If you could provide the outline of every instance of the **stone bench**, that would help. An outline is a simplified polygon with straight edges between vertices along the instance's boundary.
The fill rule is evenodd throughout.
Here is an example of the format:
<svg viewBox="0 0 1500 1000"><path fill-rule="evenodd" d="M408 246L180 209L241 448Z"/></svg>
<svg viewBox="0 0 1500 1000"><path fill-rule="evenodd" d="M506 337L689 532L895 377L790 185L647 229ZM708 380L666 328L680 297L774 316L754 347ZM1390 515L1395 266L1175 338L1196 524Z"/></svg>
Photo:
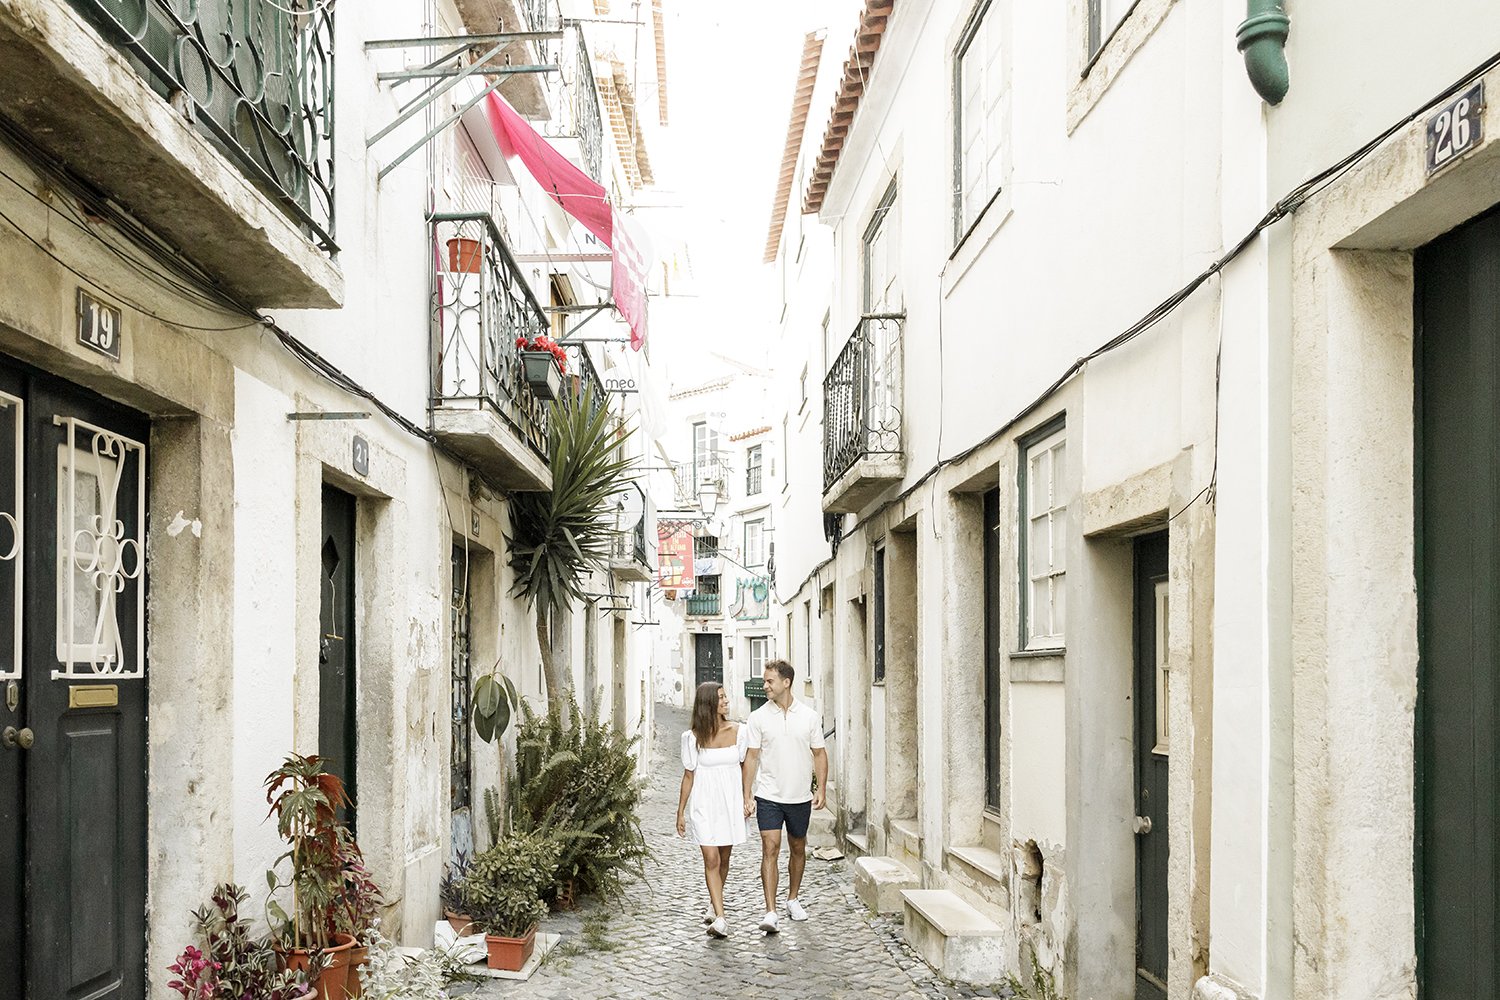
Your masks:
<svg viewBox="0 0 1500 1000"><path fill-rule="evenodd" d="M900 913L905 905L900 894L905 890L918 888L919 882L912 871L895 859L883 856L862 856L854 861L854 879L856 894L873 913Z"/></svg>
<svg viewBox="0 0 1500 1000"><path fill-rule="evenodd" d="M1000 982L1006 971L1004 957L1004 929L951 891L911 889L902 892L906 940L934 969L949 979L980 984Z"/></svg>

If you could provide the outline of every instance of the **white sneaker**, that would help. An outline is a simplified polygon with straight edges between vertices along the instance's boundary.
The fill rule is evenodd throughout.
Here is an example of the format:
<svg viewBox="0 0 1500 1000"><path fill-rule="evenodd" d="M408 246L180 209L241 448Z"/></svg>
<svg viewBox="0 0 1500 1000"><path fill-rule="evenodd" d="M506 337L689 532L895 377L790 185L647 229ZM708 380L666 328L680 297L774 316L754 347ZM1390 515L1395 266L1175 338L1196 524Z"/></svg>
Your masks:
<svg viewBox="0 0 1500 1000"><path fill-rule="evenodd" d="M760 923L758 928L768 935L779 933L778 918L776 912L767 912Z"/></svg>
<svg viewBox="0 0 1500 1000"><path fill-rule="evenodd" d="M808 918L807 912L796 898L787 899L786 906L787 913L792 921L806 921Z"/></svg>
<svg viewBox="0 0 1500 1000"><path fill-rule="evenodd" d="M702 917L702 921L705 925L710 924L717 918L711 906L707 907L703 912Z"/></svg>

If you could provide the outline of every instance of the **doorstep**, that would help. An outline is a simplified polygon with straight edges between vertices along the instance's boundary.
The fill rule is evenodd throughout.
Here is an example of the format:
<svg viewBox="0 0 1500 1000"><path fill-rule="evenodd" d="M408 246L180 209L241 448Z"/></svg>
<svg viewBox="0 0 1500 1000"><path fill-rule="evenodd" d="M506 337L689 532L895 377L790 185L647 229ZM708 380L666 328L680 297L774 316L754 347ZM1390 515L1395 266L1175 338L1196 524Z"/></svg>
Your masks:
<svg viewBox="0 0 1500 1000"><path fill-rule="evenodd" d="M931 967L947 978L970 983L990 983L1002 981L1006 973L1003 928L952 892L945 890L919 890L904 890L904 932L907 941Z"/></svg>

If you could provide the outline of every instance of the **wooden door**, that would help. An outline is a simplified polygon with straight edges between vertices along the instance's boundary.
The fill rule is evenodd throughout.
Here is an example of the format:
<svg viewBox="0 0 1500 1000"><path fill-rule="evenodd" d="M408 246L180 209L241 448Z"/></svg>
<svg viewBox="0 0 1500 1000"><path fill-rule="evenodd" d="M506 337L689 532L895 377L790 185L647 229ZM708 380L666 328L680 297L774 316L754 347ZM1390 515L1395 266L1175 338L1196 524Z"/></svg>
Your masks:
<svg viewBox="0 0 1500 1000"><path fill-rule="evenodd" d="M0 891L0 996L45 1000L138 1000L145 995L146 807L145 495L147 420L76 387L20 366L0 365L0 591L0 675Z"/></svg>
<svg viewBox="0 0 1500 1000"><path fill-rule="evenodd" d="M1500 214L1490 214L1435 241L1416 255L1417 323L1417 558L1419 629L1418 730L1416 740L1417 813L1416 850L1419 995L1430 1000L1495 1000L1500 972L1500 936L1497 929L1497 870L1500 865L1500 827L1497 823L1500 776L1496 766L1500 700L1497 575L1500 571L1500 504L1495 471L1500 468L1500 394L1496 386L1500 352Z"/></svg>
<svg viewBox="0 0 1500 1000"><path fill-rule="evenodd" d="M356 706L355 623L355 500L351 495L325 484L322 493L322 516L320 628L319 752L330 772L340 776L351 801L357 803L355 710ZM352 830L355 825L355 806L350 805L344 818Z"/></svg>
<svg viewBox="0 0 1500 1000"><path fill-rule="evenodd" d="M1166 993L1167 961L1168 791L1168 754L1166 640L1168 579L1167 534L1159 533L1135 540L1135 655L1134 659L1136 890L1137 941L1136 954L1136 1000L1164 1000Z"/></svg>

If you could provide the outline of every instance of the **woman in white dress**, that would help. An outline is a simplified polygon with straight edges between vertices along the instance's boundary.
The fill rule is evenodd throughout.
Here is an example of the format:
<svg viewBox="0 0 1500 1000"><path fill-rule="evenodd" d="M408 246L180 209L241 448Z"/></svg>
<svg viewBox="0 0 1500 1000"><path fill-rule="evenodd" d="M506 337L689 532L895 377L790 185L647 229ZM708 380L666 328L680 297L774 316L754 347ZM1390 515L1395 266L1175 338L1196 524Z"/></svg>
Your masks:
<svg viewBox="0 0 1500 1000"><path fill-rule="evenodd" d="M695 842L702 851L705 878L711 902L711 914L705 914L709 935L722 938L728 934L723 897L732 846L746 840L741 768L746 752L744 728L728 720L728 697L720 683L701 683L696 690L690 730L682 735L682 759L684 771L676 820L677 834Z"/></svg>

